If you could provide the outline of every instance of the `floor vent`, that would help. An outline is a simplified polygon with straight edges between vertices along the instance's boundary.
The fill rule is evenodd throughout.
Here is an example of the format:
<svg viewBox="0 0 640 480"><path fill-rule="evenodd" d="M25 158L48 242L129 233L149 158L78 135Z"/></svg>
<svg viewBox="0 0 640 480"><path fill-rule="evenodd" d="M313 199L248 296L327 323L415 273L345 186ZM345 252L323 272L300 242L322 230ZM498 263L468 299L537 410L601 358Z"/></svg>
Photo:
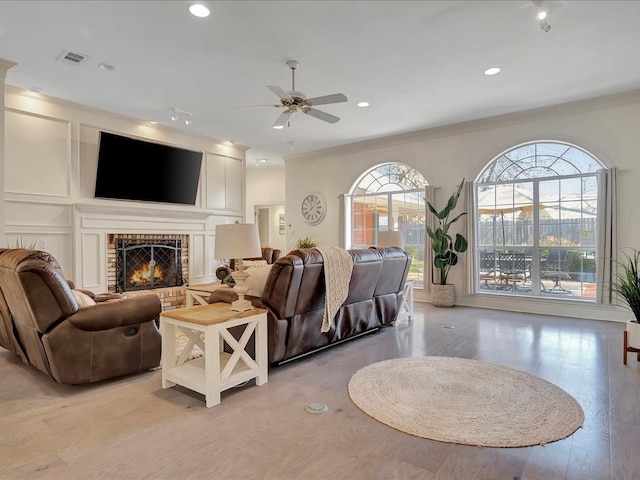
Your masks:
<svg viewBox="0 0 640 480"><path fill-rule="evenodd" d="M86 55L66 50L59 56L58 60L62 63L77 65L84 63L88 57Z"/></svg>

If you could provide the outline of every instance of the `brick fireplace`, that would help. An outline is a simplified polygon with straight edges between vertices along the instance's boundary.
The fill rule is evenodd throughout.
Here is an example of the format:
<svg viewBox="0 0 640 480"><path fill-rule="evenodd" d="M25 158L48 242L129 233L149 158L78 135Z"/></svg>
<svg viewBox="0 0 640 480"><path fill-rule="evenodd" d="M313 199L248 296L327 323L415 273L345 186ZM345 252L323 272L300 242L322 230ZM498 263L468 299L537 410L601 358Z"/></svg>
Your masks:
<svg viewBox="0 0 640 480"><path fill-rule="evenodd" d="M112 233L107 235L107 269L108 291L121 293L130 296L152 292L158 295L163 303L163 310L183 307L186 303L185 285L189 283L189 236L181 234L152 234L130 233L124 234Z"/></svg>

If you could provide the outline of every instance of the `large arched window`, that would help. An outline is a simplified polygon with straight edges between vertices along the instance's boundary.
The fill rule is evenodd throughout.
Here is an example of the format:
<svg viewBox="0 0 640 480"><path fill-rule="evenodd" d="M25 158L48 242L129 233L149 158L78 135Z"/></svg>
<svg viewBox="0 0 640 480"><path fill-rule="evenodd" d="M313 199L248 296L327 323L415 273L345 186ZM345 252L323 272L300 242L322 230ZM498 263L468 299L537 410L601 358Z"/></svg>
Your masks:
<svg viewBox="0 0 640 480"><path fill-rule="evenodd" d="M415 286L419 288L423 286L424 279L425 213L425 189L427 182L421 174L411 167L403 164L391 163L378 166L364 173L346 196L347 212L346 245L351 248L364 248L379 244L379 231L401 231L403 248L413 254L412 267L408 277L416 281Z"/></svg>
<svg viewBox="0 0 640 480"><path fill-rule="evenodd" d="M476 230L475 234L478 292L528 295L552 298L567 298L595 300L598 185L597 171L604 167L596 158L584 150L566 143L546 141L524 144L511 149L495 158L475 180Z"/></svg>

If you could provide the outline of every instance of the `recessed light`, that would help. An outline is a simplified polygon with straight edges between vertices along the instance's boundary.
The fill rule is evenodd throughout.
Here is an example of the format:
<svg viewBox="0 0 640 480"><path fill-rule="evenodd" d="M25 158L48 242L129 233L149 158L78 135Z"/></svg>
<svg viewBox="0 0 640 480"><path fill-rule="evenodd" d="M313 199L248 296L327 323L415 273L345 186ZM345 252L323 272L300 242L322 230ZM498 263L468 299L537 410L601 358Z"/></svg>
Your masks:
<svg viewBox="0 0 640 480"><path fill-rule="evenodd" d="M256 159L256 165L264 165L268 163L268 159L264 158L259 158L261 159Z"/></svg>
<svg viewBox="0 0 640 480"><path fill-rule="evenodd" d="M369 102L363 101L358 103L357 102L357 106L363 108L367 107L371 104Z"/></svg>
<svg viewBox="0 0 640 480"><path fill-rule="evenodd" d="M235 144L235 142L231 140L227 140L223 142L225 143L224 144L228 145L230 146Z"/></svg>
<svg viewBox="0 0 640 480"><path fill-rule="evenodd" d="M152 120L148 122L151 123L149 124L156 125L157 123L157 121Z"/></svg>
<svg viewBox="0 0 640 480"><path fill-rule="evenodd" d="M105 71L114 71L115 69L116 68L112 65L107 63L101 63L97 66L99 66L99 68Z"/></svg>
<svg viewBox="0 0 640 480"><path fill-rule="evenodd" d="M276 125L272 127L275 129L282 129L285 127L282 125Z"/></svg>
<svg viewBox="0 0 640 480"><path fill-rule="evenodd" d="M42 92L42 89L38 87L34 86L27 86L26 89L33 93L38 93L38 94Z"/></svg>
<svg viewBox="0 0 640 480"><path fill-rule="evenodd" d="M189 9L190 13L195 16L197 17L204 18L209 16L210 12L208 8L204 5L200 4L194 4L189 7Z"/></svg>
<svg viewBox="0 0 640 480"><path fill-rule="evenodd" d="M501 70L500 68L496 67L491 67L484 71L484 74L488 76L490 76L498 74Z"/></svg>

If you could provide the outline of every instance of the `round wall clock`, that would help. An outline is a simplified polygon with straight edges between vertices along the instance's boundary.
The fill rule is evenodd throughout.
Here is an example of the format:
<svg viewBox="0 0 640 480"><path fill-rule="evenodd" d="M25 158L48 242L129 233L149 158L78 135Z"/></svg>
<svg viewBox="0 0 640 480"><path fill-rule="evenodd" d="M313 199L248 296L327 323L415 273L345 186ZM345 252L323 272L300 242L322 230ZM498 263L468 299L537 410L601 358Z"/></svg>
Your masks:
<svg viewBox="0 0 640 480"><path fill-rule="evenodd" d="M309 193L303 200L301 204L301 212L305 222L309 225L317 225L322 222L326 214L326 202L323 196L318 193Z"/></svg>

